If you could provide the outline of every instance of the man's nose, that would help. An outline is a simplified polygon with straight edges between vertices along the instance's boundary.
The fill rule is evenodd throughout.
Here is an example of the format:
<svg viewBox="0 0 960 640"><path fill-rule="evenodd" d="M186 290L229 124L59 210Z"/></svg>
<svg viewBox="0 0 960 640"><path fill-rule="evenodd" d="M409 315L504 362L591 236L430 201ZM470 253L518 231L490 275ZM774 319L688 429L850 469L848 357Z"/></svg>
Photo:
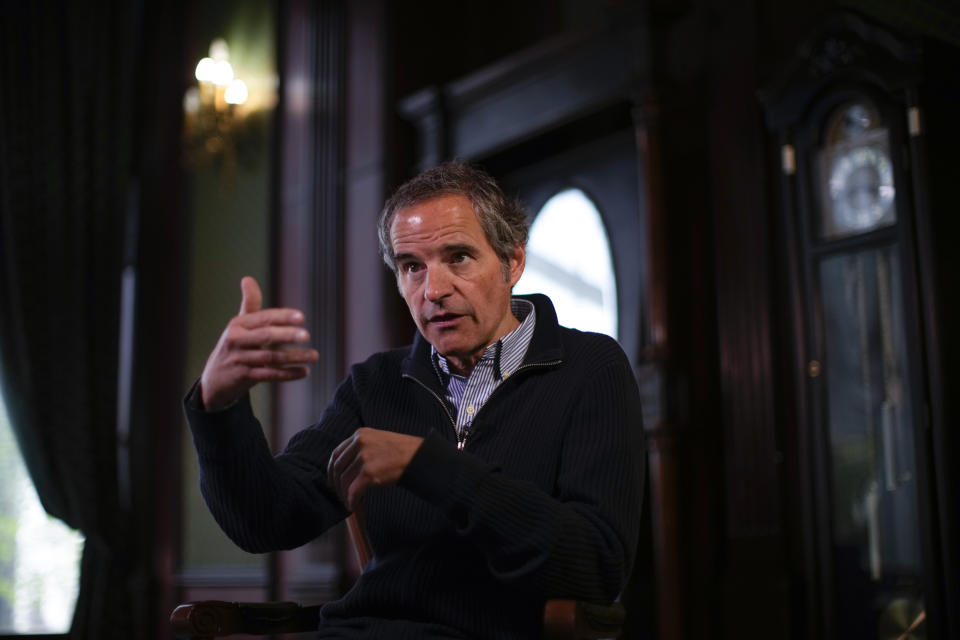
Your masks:
<svg viewBox="0 0 960 640"><path fill-rule="evenodd" d="M450 274L441 266L432 268L428 268L424 292L425 298L429 301L434 303L438 302L452 293Z"/></svg>

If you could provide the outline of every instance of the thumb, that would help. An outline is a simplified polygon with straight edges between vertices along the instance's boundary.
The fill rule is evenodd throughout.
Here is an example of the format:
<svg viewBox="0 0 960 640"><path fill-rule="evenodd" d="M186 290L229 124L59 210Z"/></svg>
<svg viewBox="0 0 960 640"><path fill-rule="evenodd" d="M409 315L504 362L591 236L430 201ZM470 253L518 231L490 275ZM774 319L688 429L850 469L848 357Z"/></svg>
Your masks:
<svg viewBox="0 0 960 640"><path fill-rule="evenodd" d="M261 310L262 300L261 290L256 280L253 277L247 276L241 279L242 299L240 309L240 315L255 312Z"/></svg>

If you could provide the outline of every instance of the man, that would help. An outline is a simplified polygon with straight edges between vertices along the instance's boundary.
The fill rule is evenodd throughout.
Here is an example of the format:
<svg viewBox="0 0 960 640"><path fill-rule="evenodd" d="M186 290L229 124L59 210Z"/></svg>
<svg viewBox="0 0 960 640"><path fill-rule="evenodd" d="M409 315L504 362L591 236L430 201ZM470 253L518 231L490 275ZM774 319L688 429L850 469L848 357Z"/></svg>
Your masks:
<svg viewBox="0 0 960 640"><path fill-rule="evenodd" d="M527 224L522 207L508 200L489 175L453 162L429 170L402 186L386 204L379 225L382 252L419 331L411 346L376 354L353 367L319 422L295 435L282 453L273 458L251 411L246 391L259 381L301 379L319 354L308 347L302 312L290 309L261 309L260 291L252 278L243 279L241 312L228 325L185 403L200 463L202 493L219 524L240 547L255 553L303 545L362 505L374 558L346 596L322 608L321 638L533 638L541 634L544 601L561 596L609 603L617 596L629 574L638 537L643 470L640 405L631 366L612 338L559 327L551 302L544 296L510 297L524 267Z"/></svg>

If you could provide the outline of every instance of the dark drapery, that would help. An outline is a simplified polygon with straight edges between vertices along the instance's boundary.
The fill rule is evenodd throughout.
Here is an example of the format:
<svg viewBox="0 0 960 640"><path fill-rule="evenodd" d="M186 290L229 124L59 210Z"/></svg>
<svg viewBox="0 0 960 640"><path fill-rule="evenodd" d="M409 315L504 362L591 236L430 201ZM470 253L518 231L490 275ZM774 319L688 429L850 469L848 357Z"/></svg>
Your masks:
<svg viewBox="0 0 960 640"><path fill-rule="evenodd" d="M124 1L90 3L13 0L0 5L0 385L27 468L47 511L86 535L80 591L71 638L133 638L131 619L144 609L137 597L129 515L118 502L116 423L119 308L122 244L134 127L137 3Z"/></svg>

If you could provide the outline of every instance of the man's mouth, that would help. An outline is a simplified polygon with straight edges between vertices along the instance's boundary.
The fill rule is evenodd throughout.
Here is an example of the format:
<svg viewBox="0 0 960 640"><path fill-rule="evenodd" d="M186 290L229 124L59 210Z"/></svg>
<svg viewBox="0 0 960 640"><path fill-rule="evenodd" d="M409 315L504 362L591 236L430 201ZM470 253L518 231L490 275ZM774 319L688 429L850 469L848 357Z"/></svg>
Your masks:
<svg viewBox="0 0 960 640"><path fill-rule="evenodd" d="M439 314L432 316L428 319L429 324L437 328L447 328L453 326L456 322L462 316L458 314L445 313L443 314Z"/></svg>

